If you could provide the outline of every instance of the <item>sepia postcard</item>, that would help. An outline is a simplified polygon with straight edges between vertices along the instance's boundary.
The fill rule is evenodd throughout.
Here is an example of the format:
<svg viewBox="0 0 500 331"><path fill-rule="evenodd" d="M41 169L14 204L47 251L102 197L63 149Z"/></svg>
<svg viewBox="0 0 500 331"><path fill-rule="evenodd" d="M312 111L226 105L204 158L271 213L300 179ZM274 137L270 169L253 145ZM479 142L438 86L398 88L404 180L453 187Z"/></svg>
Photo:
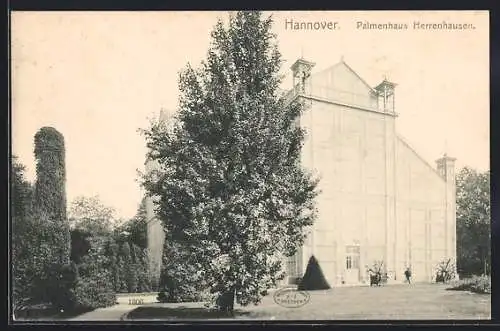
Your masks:
<svg viewBox="0 0 500 331"><path fill-rule="evenodd" d="M141 11L11 11L11 162L10 219L12 276L11 281L11 320L15 322L70 321L172 321L421 320L491 320L489 76L489 11Z"/></svg>

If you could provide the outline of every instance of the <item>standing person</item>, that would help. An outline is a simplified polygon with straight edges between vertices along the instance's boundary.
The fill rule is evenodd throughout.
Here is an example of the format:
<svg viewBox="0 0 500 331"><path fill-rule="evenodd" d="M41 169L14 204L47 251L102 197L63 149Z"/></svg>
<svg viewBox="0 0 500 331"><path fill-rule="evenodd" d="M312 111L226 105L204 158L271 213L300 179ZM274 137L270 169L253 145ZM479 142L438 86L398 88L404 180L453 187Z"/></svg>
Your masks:
<svg viewBox="0 0 500 331"><path fill-rule="evenodd" d="M370 281L370 286L372 286L376 285L375 274L371 268L369 270L368 268L368 272Z"/></svg>
<svg viewBox="0 0 500 331"><path fill-rule="evenodd" d="M411 285L411 271L409 267L405 270L405 272L404 273L407 281L409 285L410 283Z"/></svg>

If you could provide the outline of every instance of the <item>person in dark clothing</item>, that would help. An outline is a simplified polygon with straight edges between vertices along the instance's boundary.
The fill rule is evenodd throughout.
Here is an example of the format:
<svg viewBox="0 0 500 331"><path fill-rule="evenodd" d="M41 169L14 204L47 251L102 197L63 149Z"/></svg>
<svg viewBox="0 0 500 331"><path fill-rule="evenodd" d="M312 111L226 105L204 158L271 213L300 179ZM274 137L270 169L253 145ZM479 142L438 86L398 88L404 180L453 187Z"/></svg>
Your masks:
<svg viewBox="0 0 500 331"><path fill-rule="evenodd" d="M407 281L410 285L411 283L411 272L410 268L407 268L404 273Z"/></svg>

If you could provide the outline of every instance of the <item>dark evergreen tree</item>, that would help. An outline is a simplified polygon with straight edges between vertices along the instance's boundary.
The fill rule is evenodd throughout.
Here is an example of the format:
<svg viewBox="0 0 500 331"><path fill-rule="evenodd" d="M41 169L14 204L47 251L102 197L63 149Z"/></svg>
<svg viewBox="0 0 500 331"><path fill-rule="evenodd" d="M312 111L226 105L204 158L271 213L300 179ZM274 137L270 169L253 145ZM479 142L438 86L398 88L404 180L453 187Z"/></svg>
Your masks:
<svg viewBox="0 0 500 331"><path fill-rule="evenodd" d="M151 290L151 286L149 276L149 270L147 262L147 250L140 247L136 245L132 245L135 252L134 254L136 259L135 265L136 269L137 285L137 292L148 292Z"/></svg>
<svg viewBox="0 0 500 331"><path fill-rule="evenodd" d="M143 287L142 293L143 292L150 292L154 291L152 280L152 276L150 275L149 254L148 249L143 249L143 264L142 269L143 271L141 283Z"/></svg>
<svg viewBox="0 0 500 331"><path fill-rule="evenodd" d="M112 276L112 280L113 288L116 293L120 292L121 283L120 282L121 272L119 264L119 256L118 258L119 251L119 247L114 239L110 239L107 244L106 254L109 258L110 265L110 269Z"/></svg>
<svg viewBox="0 0 500 331"><path fill-rule="evenodd" d="M272 19L256 11L244 11L231 16L227 29L220 20L212 33L212 41L207 58L198 71L189 66L180 75L180 108L172 125L163 121L153 122L150 128L144 131L150 152L148 158L159 163L159 169L146 176L143 184L150 195L159 196L158 217L163 221L166 231L166 240L183 253L182 264L175 264L175 272L166 270L167 275L177 272L179 268L194 269L203 274L203 280L213 294L213 298L220 309L232 311L235 299L241 305L260 302L262 292L276 284L281 275L282 256L293 254L304 241L306 227L311 225L314 217L314 198L316 194L316 182L299 164L304 131L296 124L305 106L298 100L288 104L279 88L282 78L279 72L282 62L275 36L271 31ZM189 272L184 275L184 284L193 284L198 275Z"/></svg>
<svg viewBox="0 0 500 331"><path fill-rule="evenodd" d="M25 166L19 162L17 156L12 156L11 161L11 173L10 182L11 186L10 195L10 215L14 218L25 218L29 213L31 209L33 190L31 183L26 180L24 176ZM17 232L21 234L21 231Z"/></svg>
<svg viewBox="0 0 500 331"><path fill-rule="evenodd" d="M136 270L134 264L134 258L132 253L131 246L128 242L122 244L120 251L120 255L122 267L122 272L123 278L121 291L124 292L132 293L136 292L137 286L137 279Z"/></svg>
<svg viewBox="0 0 500 331"><path fill-rule="evenodd" d="M138 277L140 273L140 256L138 256L138 253L137 246L133 244L130 244L130 254L131 258L128 270L128 271L129 292L134 293L138 292Z"/></svg>
<svg viewBox="0 0 500 331"><path fill-rule="evenodd" d="M117 288L119 293L128 293L127 271L127 268L125 260L123 257L121 251L118 256L118 264L117 269L120 271L119 276L117 279L119 282Z"/></svg>
<svg viewBox="0 0 500 331"><path fill-rule="evenodd" d="M11 160L10 186L10 209L12 236L12 247L11 245L12 260L13 308L15 312L33 299L33 295L32 291L33 287L31 271L32 265L32 254L31 245L35 234L33 233L30 210L32 199L32 186L24 177L25 168L14 155Z"/></svg>
<svg viewBox="0 0 500 331"><path fill-rule="evenodd" d="M66 191L65 187L66 183L65 156L64 137L55 129L51 127L43 127L34 135L35 147L34 151L36 160L36 171L37 177L34 189L34 214L45 214L50 220L56 224L57 233L51 236L52 253L57 256L61 265L69 264L70 254L70 232L66 212Z"/></svg>
<svg viewBox="0 0 500 331"><path fill-rule="evenodd" d="M127 241L131 245L133 244L140 247L144 249L147 248L147 219L145 207L145 199L143 199L140 204L136 214L134 217L127 221L116 229L116 236L118 240L123 242Z"/></svg>
<svg viewBox="0 0 500 331"><path fill-rule="evenodd" d="M129 223L127 229L129 233L129 238L130 242L144 249L147 248L147 218L145 204L145 199L143 198L140 204L136 214Z"/></svg>
<svg viewBox="0 0 500 331"><path fill-rule="evenodd" d="M323 290L331 288L324 276L320 266L317 260L314 256L310 257L305 273L299 285L298 286L298 290L305 290L309 291L316 290Z"/></svg>

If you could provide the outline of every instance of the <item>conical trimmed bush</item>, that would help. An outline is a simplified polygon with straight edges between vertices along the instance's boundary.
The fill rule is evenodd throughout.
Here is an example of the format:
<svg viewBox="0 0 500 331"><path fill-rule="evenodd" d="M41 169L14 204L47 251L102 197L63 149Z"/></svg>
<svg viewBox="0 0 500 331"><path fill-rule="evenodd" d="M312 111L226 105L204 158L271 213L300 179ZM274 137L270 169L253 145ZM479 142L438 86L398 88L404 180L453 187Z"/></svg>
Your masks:
<svg viewBox="0 0 500 331"><path fill-rule="evenodd" d="M309 291L314 290L323 290L331 288L325 278L317 260L314 256L311 256L308 263L306 271L299 285L298 286L298 290L305 290Z"/></svg>

